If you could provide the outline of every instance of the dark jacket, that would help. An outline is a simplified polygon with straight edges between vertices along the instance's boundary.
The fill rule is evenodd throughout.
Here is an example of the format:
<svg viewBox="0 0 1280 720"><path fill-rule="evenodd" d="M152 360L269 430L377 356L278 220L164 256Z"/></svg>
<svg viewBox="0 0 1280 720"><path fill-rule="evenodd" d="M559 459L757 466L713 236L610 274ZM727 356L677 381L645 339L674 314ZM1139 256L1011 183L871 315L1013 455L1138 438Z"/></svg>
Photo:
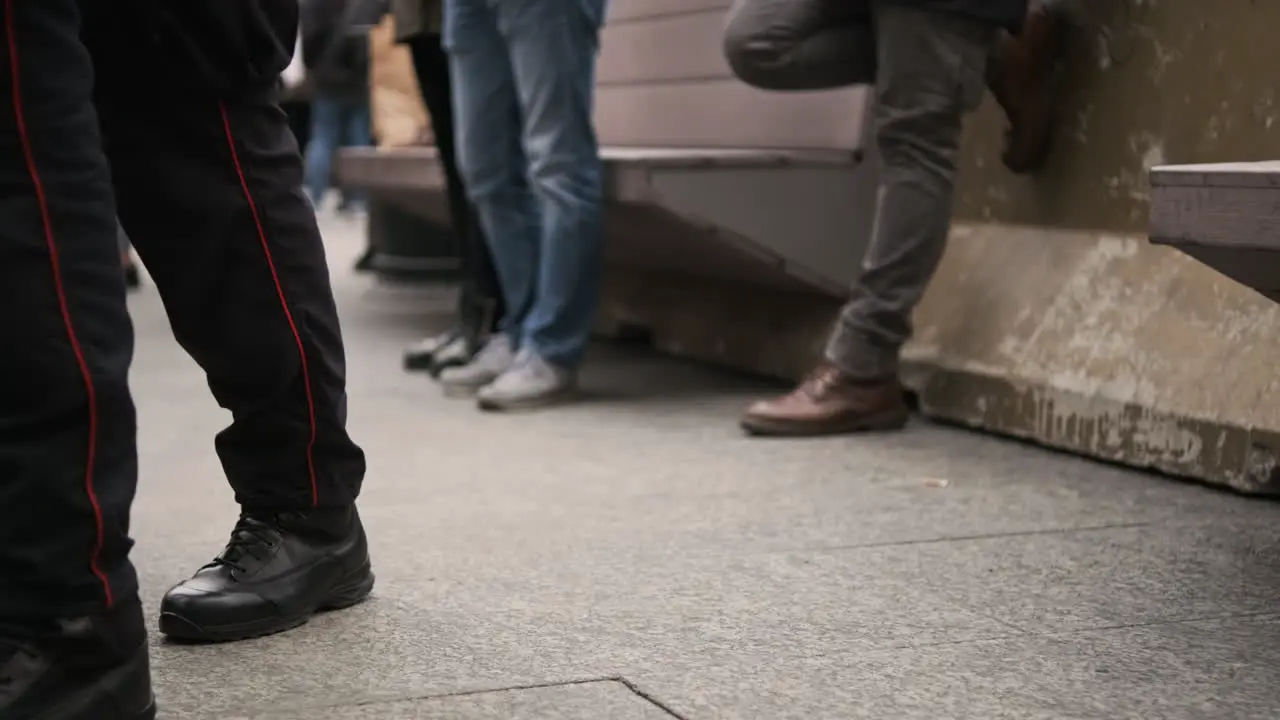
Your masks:
<svg viewBox="0 0 1280 720"><path fill-rule="evenodd" d="M293 54L298 18L298 0L114 0L82 3L84 41L95 50L97 81L119 92L153 94L158 86L169 94L230 97L273 92L281 71L288 65Z"/></svg>
<svg viewBox="0 0 1280 720"><path fill-rule="evenodd" d="M1020 30L1028 8L1028 0L895 0L901 3L925 7L942 12L965 16L991 23L1015 32Z"/></svg>
<svg viewBox="0 0 1280 720"><path fill-rule="evenodd" d="M353 97L367 96L369 89L369 27L359 18L363 6L355 0L304 0L301 5L301 42L304 65L317 93L330 96Z"/></svg>
<svg viewBox="0 0 1280 720"><path fill-rule="evenodd" d="M419 36L441 33L443 0L391 0L390 8L395 20L395 40L399 43L406 43Z"/></svg>

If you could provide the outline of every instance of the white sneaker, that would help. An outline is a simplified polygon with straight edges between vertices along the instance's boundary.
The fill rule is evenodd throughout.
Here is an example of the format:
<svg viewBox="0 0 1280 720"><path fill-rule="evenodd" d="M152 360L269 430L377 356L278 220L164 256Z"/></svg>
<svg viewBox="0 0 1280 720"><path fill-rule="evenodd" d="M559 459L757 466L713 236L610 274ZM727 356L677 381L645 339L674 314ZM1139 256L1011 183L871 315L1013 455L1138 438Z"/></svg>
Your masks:
<svg viewBox="0 0 1280 720"><path fill-rule="evenodd" d="M492 382L512 367L515 357L510 339L506 333L499 333L492 336L484 347L467 364L442 370L437 379L447 395L454 396L468 396Z"/></svg>
<svg viewBox="0 0 1280 720"><path fill-rule="evenodd" d="M576 395L577 379L575 370L554 365L527 349L522 349L509 369L492 382L478 390L478 404L481 409L496 411L535 409L561 403L571 399Z"/></svg>

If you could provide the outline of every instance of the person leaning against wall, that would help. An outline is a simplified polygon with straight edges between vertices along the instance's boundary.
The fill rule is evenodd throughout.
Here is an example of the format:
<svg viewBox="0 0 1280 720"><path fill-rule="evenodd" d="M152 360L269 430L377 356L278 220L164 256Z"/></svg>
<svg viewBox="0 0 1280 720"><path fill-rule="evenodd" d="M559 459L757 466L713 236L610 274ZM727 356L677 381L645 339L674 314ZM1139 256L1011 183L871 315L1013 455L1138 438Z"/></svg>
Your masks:
<svg viewBox="0 0 1280 720"><path fill-rule="evenodd" d="M460 248L462 278L458 310L458 326L443 333L426 338L407 349L403 357L406 370L425 370L436 376L446 368L468 363L498 328L504 313L504 307L492 258L471 204L467 199L456 159L452 93L448 58L442 47L441 35L443 0L392 0L390 6L394 17L396 41L406 45L411 53L418 84L430 119L434 143L445 174L447 196L451 220Z"/></svg>
<svg viewBox="0 0 1280 720"><path fill-rule="evenodd" d="M898 429L906 424L908 413L898 375L900 349L911 334L911 315L940 263L948 235L963 117L978 106L988 86L1010 120L1002 161L1015 173L1032 172L1042 164L1048 150L1052 104L1050 89L1065 22L1059 3L1018 0L736 0L725 35L725 54L735 74L750 85L771 90L819 90L858 84L873 85L875 98L874 121L875 143L882 165L874 230L859 276L830 336L823 360L789 394L755 403L740 418L743 429L757 435L804 436Z"/></svg>

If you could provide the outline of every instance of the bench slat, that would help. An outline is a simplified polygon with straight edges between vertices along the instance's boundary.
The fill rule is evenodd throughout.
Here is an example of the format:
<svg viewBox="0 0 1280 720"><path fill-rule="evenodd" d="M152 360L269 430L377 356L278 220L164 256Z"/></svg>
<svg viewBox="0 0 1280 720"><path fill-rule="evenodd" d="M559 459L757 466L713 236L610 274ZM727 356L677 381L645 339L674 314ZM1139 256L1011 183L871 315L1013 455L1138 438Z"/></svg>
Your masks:
<svg viewBox="0 0 1280 720"><path fill-rule="evenodd" d="M864 148L864 121L869 105L869 95L864 87L818 92L767 92L750 87L733 76L723 55L722 40L729 7L729 0L614 0L608 23L603 30L598 63L595 122L601 146L631 146L835 150L851 152Z"/></svg>
<svg viewBox="0 0 1280 720"><path fill-rule="evenodd" d="M1151 187L1280 187L1280 161L1262 161L1260 162L1246 162L1156 166L1150 170Z"/></svg>
<svg viewBox="0 0 1280 720"><path fill-rule="evenodd" d="M1159 244L1280 251L1280 162L1258 162L1155 167L1151 172L1150 240Z"/></svg>
<svg viewBox="0 0 1280 720"><path fill-rule="evenodd" d="M730 79L732 75L719 41L725 22L724 9L712 8L698 13L667 16L606 26L602 32L601 43L602 51L598 60L597 86L664 81L685 81L701 79Z"/></svg>
<svg viewBox="0 0 1280 720"><path fill-rule="evenodd" d="M601 145L828 150L858 151L864 147L864 118L867 108L866 89L854 88L839 91L775 94L756 91L732 79L692 84L611 86L598 89L595 117Z"/></svg>
<svg viewBox="0 0 1280 720"><path fill-rule="evenodd" d="M850 154L830 151L751 150L727 148L695 148L609 147L602 149L601 156L607 166L613 166L615 176L619 167L676 169L746 167L764 168L791 165L847 165L857 161ZM444 178L435 149L427 147L407 147L388 150L369 148L347 148L340 151L335 171L339 184L347 187L374 190L436 191L443 188Z"/></svg>

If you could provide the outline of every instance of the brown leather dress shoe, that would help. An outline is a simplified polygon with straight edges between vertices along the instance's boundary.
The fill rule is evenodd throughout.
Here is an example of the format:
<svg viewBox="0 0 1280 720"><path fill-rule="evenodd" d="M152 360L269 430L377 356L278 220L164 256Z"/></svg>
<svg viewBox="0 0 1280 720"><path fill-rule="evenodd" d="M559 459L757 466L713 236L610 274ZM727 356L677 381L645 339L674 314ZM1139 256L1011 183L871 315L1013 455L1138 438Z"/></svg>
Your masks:
<svg viewBox="0 0 1280 720"><path fill-rule="evenodd" d="M1002 159L1008 170L1018 174L1029 173L1040 168L1047 158L1051 143L1057 64L1063 52L1067 19L1061 0L1033 0L1021 32L1018 36L1004 35L989 68L987 81L994 97L1006 113L1009 123Z"/></svg>
<svg viewBox="0 0 1280 720"><path fill-rule="evenodd" d="M907 423L908 411L900 383L895 379L871 382L852 379L832 364L824 362L809 374L794 391L784 396L756 402L741 416L740 425L745 431L753 435L798 437L900 429Z"/></svg>

